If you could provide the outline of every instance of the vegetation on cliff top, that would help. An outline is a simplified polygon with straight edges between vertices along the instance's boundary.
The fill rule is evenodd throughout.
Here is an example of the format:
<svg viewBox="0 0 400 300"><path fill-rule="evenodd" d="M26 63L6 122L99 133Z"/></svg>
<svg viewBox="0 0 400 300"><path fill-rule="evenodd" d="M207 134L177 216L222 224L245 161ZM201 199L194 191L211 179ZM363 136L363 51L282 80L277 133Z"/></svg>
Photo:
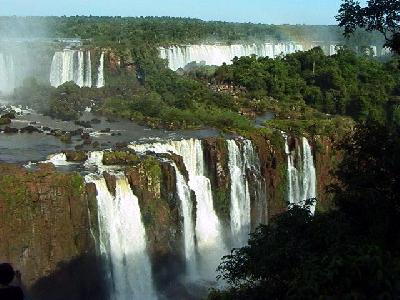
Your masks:
<svg viewBox="0 0 400 300"><path fill-rule="evenodd" d="M325 213L317 212L314 217L306 208L294 206L287 212L279 216L269 226L261 226L251 237L247 246L233 250L232 254L225 257L219 268L223 278L228 281L229 286L227 290L212 292L209 299L312 299L316 298L343 299L351 298L370 299L396 298L399 294L400 272L400 237L398 231L400 217L399 202L399 174L400 132L398 128L388 128L371 122L366 125L357 127L356 133L343 143L342 148L346 154L337 174L342 183L335 187L335 197L336 209Z"/></svg>

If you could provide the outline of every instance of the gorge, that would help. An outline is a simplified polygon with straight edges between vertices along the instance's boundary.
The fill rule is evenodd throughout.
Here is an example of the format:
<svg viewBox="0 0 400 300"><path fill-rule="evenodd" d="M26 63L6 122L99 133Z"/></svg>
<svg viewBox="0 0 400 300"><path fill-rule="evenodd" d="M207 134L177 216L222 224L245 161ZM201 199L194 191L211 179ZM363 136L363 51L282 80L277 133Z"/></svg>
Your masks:
<svg viewBox="0 0 400 300"><path fill-rule="evenodd" d="M286 206L285 202L300 203L304 197L316 197L317 183L315 179L314 157L308 139L289 137L281 141L286 144L285 149L275 149L283 154L278 155L250 140L241 138L229 139L210 137L202 140L197 139L170 140L144 143L133 142L124 151L108 151L86 152L81 161L72 161L63 153L52 156L49 161L59 168L69 168L68 174L60 175L45 164L30 165L31 171L18 170L10 173L8 165L2 165L0 199L4 212L11 213L18 218L25 216L40 223L42 218L49 220L49 228L43 227L39 234L47 235L56 220L50 211L42 210L51 200L52 206L69 205L72 211L79 209L81 217L76 220L74 214L64 216L67 227L77 226L87 234L88 244L75 252L78 257L86 253L98 258L93 262L100 271L91 278L103 283L108 292L103 295L107 299L138 299L174 298L178 295L188 299L196 299L207 292L207 287L214 284L216 268L222 256L228 254L230 248L246 245L248 234L260 223L264 223ZM38 250L36 245L30 243L38 238L36 231L32 231L20 240L21 248L12 248L12 243L2 243L2 253L10 253L3 258L13 261L15 256L26 255L26 260L19 267L28 278L31 285L41 277L51 276L49 263L61 263L67 259L61 251L58 257L42 255L40 264L45 268L40 272L32 272L30 265L38 260L32 256ZM55 249L58 239L67 237L69 233L61 227L54 232L55 244L48 244L51 254ZM75 289L65 292L65 299L72 297L81 289L96 294L82 282ZM75 180L63 187L68 193L56 192L62 187L53 179L59 176ZM12 235L9 225L2 224L4 238ZM284 172L271 178L274 171L285 167L289 166L287 176ZM13 202L14 193L24 195L25 202ZM271 154L277 166L273 166L265 157ZM39 184L38 180L48 180L48 185ZM25 222L18 230L27 231ZM52 198L55 192L59 195L57 199ZM71 199L82 199L82 204ZM34 284L31 290L39 292ZM275 208L280 200L281 209ZM274 185L280 180L281 187ZM275 194L275 199L269 197Z"/></svg>

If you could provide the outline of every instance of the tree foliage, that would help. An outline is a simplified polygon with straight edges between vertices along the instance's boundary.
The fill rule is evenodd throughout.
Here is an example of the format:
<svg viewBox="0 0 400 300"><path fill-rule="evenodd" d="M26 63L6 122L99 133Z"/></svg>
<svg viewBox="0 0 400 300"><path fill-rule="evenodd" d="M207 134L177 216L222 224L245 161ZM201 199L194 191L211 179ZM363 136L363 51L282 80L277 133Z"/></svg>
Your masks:
<svg viewBox="0 0 400 300"><path fill-rule="evenodd" d="M386 46L393 50L396 53L400 54L400 1L396 0L371 0L367 1L367 6L363 7L361 6L359 1L351 0L345 0L340 9L337 17L340 26L344 27L345 31L345 35L349 36L358 28L364 28L369 31L378 31L382 33L386 40Z"/></svg>
<svg viewBox="0 0 400 300"><path fill-rule="evenodd" d="M399 167L400 134L398 129L387 128L375 123L370 123L358 127L352 138L341 146L347 151L338 174L341 184L336 189L336 209L326 213L317 213L313 217L307 208L294 206L285 213L279 216L268 226L261 226L252 234L247 246L232 251L231 255L225 257L219 267L222 277L227 281L229 288L222 291L213 291L210 295L210 299L394 299L400 296L400 234L398 230L400 223Z"/></svg>

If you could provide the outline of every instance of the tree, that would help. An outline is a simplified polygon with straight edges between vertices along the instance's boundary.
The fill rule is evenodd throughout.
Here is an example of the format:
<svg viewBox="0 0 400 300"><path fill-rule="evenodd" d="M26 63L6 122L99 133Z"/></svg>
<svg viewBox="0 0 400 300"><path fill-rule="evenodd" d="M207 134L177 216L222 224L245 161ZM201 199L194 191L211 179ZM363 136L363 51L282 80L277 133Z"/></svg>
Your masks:
<svg viewBox="0 0 400 300"><path fill-rule="evenodd" d="M382 33L386 40L385 46L389 48L395 53L400 54L400 0L369 0L366 7L362 7L359 1L351 0L345 0L340 9L336 18L339 23L339 26L344 27L346 36L349 36L355 32L357 28L363 28L369 31L378 31Z"/></svg>
<svg viewBox="0 0 400 300"><path fill-rule="evenodd" d="M400 223L399 161L400 145L400 134L397 128L392 128L369 122L356 128L355 132L340 148L346 152L337 174L341 183L335 190L336 209L325 213L316 213L313 217L306 208L295 206L277 217L267 226L260 226L251 236L247 246L234 250L224 258L219 268L222 278L227 281L229 289L222 291L214 291L209 295L209 300L249 299L398 299L400 292L400 234L398 230Z"/></svg>

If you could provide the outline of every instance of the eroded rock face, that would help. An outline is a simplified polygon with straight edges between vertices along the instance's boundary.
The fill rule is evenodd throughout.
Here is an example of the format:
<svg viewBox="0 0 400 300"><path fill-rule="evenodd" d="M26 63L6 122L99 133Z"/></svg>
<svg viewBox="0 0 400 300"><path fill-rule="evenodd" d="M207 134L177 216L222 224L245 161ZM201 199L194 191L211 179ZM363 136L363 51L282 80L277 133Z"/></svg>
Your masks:
<svg viewBox="0 0 400 300"><path fill-rule="evenodd" d="M86 152L84 151L79 151L65 150L64 152L66 156L67 160L67 161L72 162L83 162L87 160L88 158L88 156Z"/></svg>
<svg viewBox="0 0 400 300"><path fill-rule="evenodd" d="M95 189L85 186L83 178L75 173L56 173L50 165L42 165L37 172L29 172L17 166L6 164L0 164L0 261L6 261L12 263L16 269L20 270L23 276L23 281L29 290L32 299L103 299L104 289L101 267L97 257L95 243L90 230L97 232L96 194Z"/></svg>
<svg viewBox="0 0 400 300"><path fill-rule="evenodd" d="M336 142L332 139L328 137L317 136L313 139L315 151L315 163L317 178L317 193L318 197L317 206L317 210L324 211L328 210L334 207L333 199L334 195L328 189L330 185L338 184L338 180L334 174L338 166L343 158L343 153L337 149Z"/></svg>
<svg viewBox="0 0 400 300"><path fill-rule="evenodd" d="M179 210L180 210L179 201L176 195L176 177L174 168L168 163L161 162L152 156L142 158L140 162L133 166L127 168L125 172L134 193L138 197L143 221L146 231L148 242L148 248L153 267L153 275L156 283L161 290L170 284L178 274L183 272L184 264L184 260L182 234L182 222Z"/></svg>
<svg viewBox="0 0 400 300"><path fill-rule="evenodd" d="M230 174L228 164L229 156L225 138L208 138L203 140L204 157L207 176L210 178L213 194L214 208L219 217L226 225L229 224L230 214Z"/></svg>
<svg viewBox="0 0 400 300"><path fill-rule="evenodd" d="M265 180L265 186L267 209L262 218L264 223L268 223L269 220L278 214L279 214L287 210L287 205L285 200L286 184L286 169L287 165L286 160L286 156L284 152L284 142L282 137L277 135L272 137L262 134L254 134L251 138L260 160L260 165L261 173ZM252 217L254 217L258 212L252 209ZM253 208L257 206L252 206Z"/></svg>
<svg viewBox="0 0 400 300"><path fill-rule="evenodd" d="M105 151L103 157L103 164L106 165L119 165L121 166L132 165L139 162L140 161L139 157L135 154L130 152L131 151Z"/></svg>

